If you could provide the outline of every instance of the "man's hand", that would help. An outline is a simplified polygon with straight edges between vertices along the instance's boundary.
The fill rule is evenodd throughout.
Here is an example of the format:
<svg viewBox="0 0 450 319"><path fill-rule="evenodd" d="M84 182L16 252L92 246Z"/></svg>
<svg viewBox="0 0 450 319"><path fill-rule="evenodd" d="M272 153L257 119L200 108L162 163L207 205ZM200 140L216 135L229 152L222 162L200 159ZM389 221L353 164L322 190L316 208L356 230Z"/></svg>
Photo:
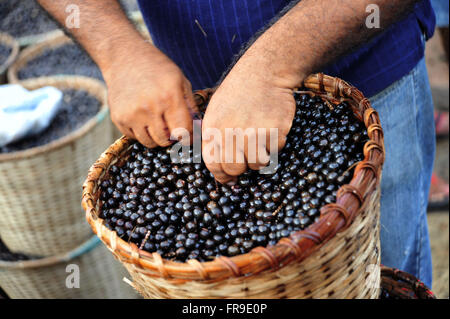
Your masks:
<svg viewBox="0 0 450 319"><path fill-rule="evenodd" d="M190 113L195 104L193 99L191 85L182 72L172 61L159 51L144 43L127 55L120 56L104 73L109 93L108 97L112 121L124 135L136 139L142 144L148 147L167 146L171 144L169 139L171 134L176 138L184 138L183 133L192 133L192 119Z"/></svg>
<svg viewBox="0 0 450 319"><path fill-rule="evenodd" d="M202 126L203 144L203 158L207 167L214 175L217 180L222 183L231 182L248 168L258 170L267 165L269 161L270 152L277 152L284 147L287 135L290 130L295 113L295 101L291 89L285 88L278 82L276 77L267 76L265 68L258 68L259 63L258 58L247 57L240 60L226 78L213 96L208 106ZM226 136L231 142L229 129L241 129L245 132L243 140L236 138L231 144L226 142ZM271 129L277 129L277 135L270 138ZM218 129L219 135L212 134L214 129ZM276 144L271 146L271 142Z"/></svg>
<svg viewBox="0 0 450 319"><path fill-rule="evenodd" d="M63 27L67 18L66 8L70 5L76 5L80 10L80 27L66 30L72 34L99 66L107 83L112 120L118 127L123 134L136 139L147 147L164 146L169 145L169 132L175 138L182 138L192 131L192 122L188 106L194 107L194 103L190 84L181 71L169 58L151 44L147 43L128 20L117 0L98 0L94 1L74 0L37 0ZM178 127L186 130L175 131Z"/></svg>
<svg viewBox="0 0 450 319"><path fill-rule="evenodd" d="M240 128L244 130L251 128L278 128L278 149L282 148L295 112L295 103L292 94L292 89L300 85L307 75L316 71L365 42L411 11L418 0L381 0L377 3L381 11L381 29L369 29L364 25L368 14L366 8L373 0L329 0L325 1L307 0L298 1L294 0L283 16L253 43L235 65L212 98L207 110L203 125L203 156L206 164L219 182L227 182L243 172L248 166L253 169L257 169L267 164L268 156L258 156L255 163L248 163L249 144L240 145L234 150L224 143L225 128ZM218 138L213 140L206 131L217 128L223 137L221 142ZM242 153L248 162L242 161Z"/></svg>

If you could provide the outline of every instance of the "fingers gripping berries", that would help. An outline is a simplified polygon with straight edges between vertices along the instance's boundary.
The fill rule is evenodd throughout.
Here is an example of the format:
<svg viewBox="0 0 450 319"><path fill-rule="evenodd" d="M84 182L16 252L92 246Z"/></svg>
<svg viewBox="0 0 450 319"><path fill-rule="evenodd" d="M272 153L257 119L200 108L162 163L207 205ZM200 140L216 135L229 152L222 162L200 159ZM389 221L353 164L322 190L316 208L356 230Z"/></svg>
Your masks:
<svg viewBox="0 0 450 319"><path fill-rule="evenodd" d="M123 239L134 243L148 252L157 252L165 258L183 262L189 259L210 260L218 256L233 256L246 253L258 246L275 245L281 238L289 236L293 232L306 228L317 220L322 206L335 201L338 187L349 182L352 176L350 166L363 159L362 154L363 146L367 138L363 125L359 123L345 103L339 104L332 111L321 98L307 95L295 95L297 107L295 118L284 149L280 153L276 172L272 174L260 174L255 171L249 171L240 176L234 186L219 185L203 163L194 163L190 160L177 164L171 162L170 149L148 149L139 144L134 144L127 162L122 166L111 166L108 178L101 183L101 215L107 227L114 231Z"/></svg>

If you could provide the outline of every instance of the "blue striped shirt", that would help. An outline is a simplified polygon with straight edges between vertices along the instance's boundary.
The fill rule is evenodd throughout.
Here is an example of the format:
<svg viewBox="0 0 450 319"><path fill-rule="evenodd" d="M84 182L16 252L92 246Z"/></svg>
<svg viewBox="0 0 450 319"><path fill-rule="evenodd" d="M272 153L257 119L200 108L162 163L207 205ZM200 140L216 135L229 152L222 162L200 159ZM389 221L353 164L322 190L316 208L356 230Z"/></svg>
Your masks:
<svg viewBox="0 0 450 319"><path fill-rule="evenodd" d="M155 44L179 66L191 82L194 89L200 89L214 86L242 47L257 31L261 29L288 4L289 0L168 0L149 1L140 0L139 4L145 21ZM339 77L351 83L362 91L367 96L371 96L379 92L411 71L424 55L424 46L423 37L430 38L434 32L435 18L429 0L424 0L417 4L415 10L404 19L398 22L374 39L357 50L341 58L335 63L323 70L324 73Z"/></svg>

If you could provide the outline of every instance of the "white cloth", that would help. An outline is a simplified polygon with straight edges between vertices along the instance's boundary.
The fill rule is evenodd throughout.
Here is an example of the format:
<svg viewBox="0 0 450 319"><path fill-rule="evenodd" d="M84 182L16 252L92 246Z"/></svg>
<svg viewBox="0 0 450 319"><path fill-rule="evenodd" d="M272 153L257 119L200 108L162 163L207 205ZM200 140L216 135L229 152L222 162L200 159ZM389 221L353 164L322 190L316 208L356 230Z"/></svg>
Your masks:
<svg viewBox="0 0 450 319"><path fill-rule="evenodd" d="M0 85L0 147L4 146L27 136L38 134L47 128L50 124L60 107L63 96L61 91L53 87L46 87L32 91L29 91L19 85Z"/></svg>

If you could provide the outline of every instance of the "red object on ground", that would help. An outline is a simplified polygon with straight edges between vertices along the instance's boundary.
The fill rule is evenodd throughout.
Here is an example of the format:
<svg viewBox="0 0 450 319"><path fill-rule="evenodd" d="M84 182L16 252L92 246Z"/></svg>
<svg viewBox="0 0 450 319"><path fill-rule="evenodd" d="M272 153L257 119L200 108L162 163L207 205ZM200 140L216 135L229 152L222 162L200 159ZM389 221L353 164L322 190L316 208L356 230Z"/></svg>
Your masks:
<svg viewBox="0 0 450 319"><path fill-rule="evenodd" d="M428 210L431 211L439 210L448 209L449 205L449 184L443 180L434 173L432 174L431 183L429 197Z"/></svg>
<svg viewBox="0 0 450 319"><path fill-rule="evenodd" d="M434 115L436 131L436 136L440 138L441 137L448 137L449 135L449 113L445 111L434 111Z"/></svg>

